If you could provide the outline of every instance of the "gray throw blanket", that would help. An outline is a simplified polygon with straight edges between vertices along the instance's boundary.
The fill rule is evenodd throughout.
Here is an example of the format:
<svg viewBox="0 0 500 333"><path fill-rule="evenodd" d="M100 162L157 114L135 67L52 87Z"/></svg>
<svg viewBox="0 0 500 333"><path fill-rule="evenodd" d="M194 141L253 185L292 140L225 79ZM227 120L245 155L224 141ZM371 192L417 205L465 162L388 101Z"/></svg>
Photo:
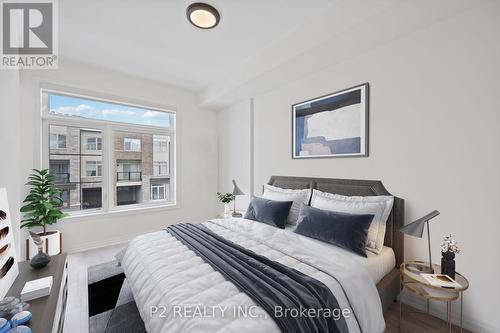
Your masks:
<svg viewBox="0 0 500 333"><path fill-rule="evenodd" d="M176 224L168 227L166 231L179 240L251 298L272 317L282 332L348 332L347 325L343 316L338 317L328 316L329 310L341 311L337 300L328 287L321 282L296 270L257 254L221 237L203 225L197 224ZM298 315L276 315L276 308L283 309L294 309ZM312 312L306 311L313 308Z"/></svg>

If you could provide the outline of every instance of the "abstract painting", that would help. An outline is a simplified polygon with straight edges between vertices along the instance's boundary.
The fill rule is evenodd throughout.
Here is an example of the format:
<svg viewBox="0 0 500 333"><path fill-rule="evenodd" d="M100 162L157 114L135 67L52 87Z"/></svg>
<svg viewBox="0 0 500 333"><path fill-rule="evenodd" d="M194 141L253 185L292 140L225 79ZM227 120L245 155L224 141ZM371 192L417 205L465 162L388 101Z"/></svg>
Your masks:
<svg viewBox="0 0 500 333"><path fill-rule="evenodd" d="M369 85L366 83L361 85L293 105L292 109L293 125L293 158L341 157L356 156L368 156L368 101Z"/></svg>

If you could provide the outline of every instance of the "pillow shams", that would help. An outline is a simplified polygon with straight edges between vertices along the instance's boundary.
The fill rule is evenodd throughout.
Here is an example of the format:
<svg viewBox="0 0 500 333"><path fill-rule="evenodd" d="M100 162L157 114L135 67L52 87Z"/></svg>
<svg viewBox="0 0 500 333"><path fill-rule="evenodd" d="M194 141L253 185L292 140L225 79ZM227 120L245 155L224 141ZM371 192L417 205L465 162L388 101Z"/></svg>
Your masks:
<svg viewBox="0 0 500 333"><path fill-rule="evenodd" d="M302 204L299 214L299 220L296 228L294 232L302 235L336 245L367 258L365 245L368 233L368 229L374 217L372 214L349 214L338 212L323 210Z"/></svg>
<svg viewBox="0 0 500 333"><path fill-rule="evenodd" d="M287 224L296 225L298 217L301 203L308 205L311 195L311 189L303 189L299 190L289 189L285 189L277 187L268 184L264 184L264 192L261 198L277 201L293 201L289 214L287 218Z"/></svg>
<svg viewBox="0 0 500 333"><path fill-rule="evenodd" d="M276 201L255 197L253 197L249 205L245 214L244 218L260 222L274 226L284 229L285 228L286 220L292 205L292 201Z"/></svg>
<svg viewBox="0 0 500 333"><path fill-rule="evenodd" d="M352 196L352 197L329 193L316 190L313 190L311 205L313 207L326 210L354 214L373 214L374 218L369 228L366 246L369 251L378 254L383 247L386 228L386 223L389 215L392 209L394 198L391 196L368 196L364 197L358 196Z"/></svg>

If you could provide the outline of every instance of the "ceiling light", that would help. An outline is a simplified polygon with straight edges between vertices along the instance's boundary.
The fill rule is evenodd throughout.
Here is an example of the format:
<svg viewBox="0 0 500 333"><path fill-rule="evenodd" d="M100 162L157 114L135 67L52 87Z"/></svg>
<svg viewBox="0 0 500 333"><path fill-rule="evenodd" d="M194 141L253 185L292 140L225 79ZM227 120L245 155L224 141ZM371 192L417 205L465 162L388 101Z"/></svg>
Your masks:
<svg viewBox="0 0 500 333"><path fill-rule="evenodd" d="M218 24L220 20L220 16L218 11L213 7L207 4L203 3L193 3L186 9L187 17L191 24L199 28L204 29L209 29L214 28Z"/></svg>

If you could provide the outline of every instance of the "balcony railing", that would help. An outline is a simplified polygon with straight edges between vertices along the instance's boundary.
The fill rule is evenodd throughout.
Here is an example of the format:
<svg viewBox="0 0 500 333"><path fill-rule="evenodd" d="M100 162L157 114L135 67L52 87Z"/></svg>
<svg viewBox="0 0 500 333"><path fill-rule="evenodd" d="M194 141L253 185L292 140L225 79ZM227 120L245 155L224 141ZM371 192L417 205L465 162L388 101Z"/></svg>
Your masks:
<svg viewBox="0 0 500 333"><path fill-rule="evenodd" d="M141 181L142 179L142 172L117 172L117 180L118 182L123 181Z"/></svg>
<svg viewBox="0 0 500 333"><path fill-rule="evenodd" d="M70 174L68 173L56 173L51 175L55 176L54 177L54 183L59 184L65 183L69 183L70 181Z"/></svg>

